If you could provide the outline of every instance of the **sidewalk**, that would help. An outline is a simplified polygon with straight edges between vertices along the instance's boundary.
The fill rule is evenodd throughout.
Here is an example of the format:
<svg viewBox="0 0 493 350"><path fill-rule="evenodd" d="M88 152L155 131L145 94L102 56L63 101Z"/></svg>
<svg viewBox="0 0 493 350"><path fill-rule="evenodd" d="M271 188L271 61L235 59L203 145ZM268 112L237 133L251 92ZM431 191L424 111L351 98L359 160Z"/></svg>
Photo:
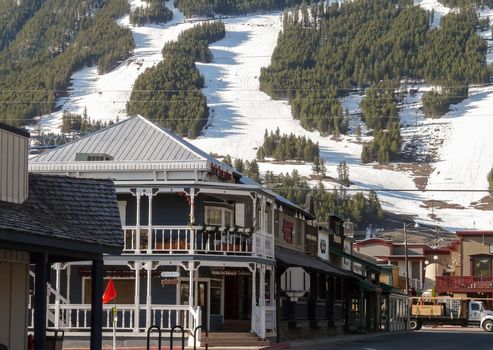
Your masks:
<svg viewBox="0 0 493 350"><path fill-rule="evenodd" d="M307 349L311 346L316 345L332 344L337 343L342 343L352 341L356 341L360 339L368 339L380 337L388 335L403 334L409 333L413 331L406 331L383 332L363 334L348 334L337 336L319 338L294 340L272 345L263 349L267 350L288 349Z"/></svg>

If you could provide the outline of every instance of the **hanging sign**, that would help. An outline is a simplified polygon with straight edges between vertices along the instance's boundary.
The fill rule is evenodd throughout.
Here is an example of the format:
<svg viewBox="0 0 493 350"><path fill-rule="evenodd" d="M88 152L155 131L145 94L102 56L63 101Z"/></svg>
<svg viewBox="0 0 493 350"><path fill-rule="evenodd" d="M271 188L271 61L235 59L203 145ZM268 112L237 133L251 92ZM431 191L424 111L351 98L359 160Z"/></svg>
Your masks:
<svg viewBox="0 0 493 350"><path fill-rule="evenodd" d="M180 273L176 271L162 271L161 273L161 277L166 278L178 278L180 275Z"/></svg>
<svg viewBox="0 0 493 350"><path fill-rule="evenodd" d="M176 285L178 282L179 281L175 278L171 278L173 279L163 279L161 280L161 284L162 286L169 285Z"/></svg>

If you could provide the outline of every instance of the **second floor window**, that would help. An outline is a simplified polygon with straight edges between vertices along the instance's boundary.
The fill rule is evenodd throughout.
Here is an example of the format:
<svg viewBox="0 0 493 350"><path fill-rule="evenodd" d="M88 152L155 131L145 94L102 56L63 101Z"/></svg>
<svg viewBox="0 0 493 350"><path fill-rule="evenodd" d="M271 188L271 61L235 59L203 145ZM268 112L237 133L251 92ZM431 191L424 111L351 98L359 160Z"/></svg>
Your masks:
<svg viewBox="0 0 493 350"><path fill-rule="evenodd" d="M220 226L224 227L229 226L231 227L234 226L234 219L233 210L229 208L209 205L205 205L205 224L208 225Z"/></svg>
<svg viewBox="0 0 493 350"><path fill-rule="evenodd" d="M492 263L491 256L473 256L472 259L472 268L473 276L476 277L491 277L492 275Z"/></svg>

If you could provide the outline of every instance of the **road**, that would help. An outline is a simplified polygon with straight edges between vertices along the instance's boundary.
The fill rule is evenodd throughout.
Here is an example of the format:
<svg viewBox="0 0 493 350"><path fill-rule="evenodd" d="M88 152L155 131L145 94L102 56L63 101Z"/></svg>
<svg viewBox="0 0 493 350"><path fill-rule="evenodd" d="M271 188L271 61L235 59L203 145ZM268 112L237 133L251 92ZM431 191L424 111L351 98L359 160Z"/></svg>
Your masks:
<svg viewBox="0 0 493 350"><path fill-rule="evenodd" d="M358 337L354 340L349 340L341 342L324 343L310 344L309 347L305 345L300 347L291 347L298 349L307 348L311 350L406 350L493 350L493 333L488 333L478 329L466 328L468 329L456 328L450 328L442 329L439 328L435 329L424 329L418 332L414 332L395 334L386 334L373 337Z"/></svg>

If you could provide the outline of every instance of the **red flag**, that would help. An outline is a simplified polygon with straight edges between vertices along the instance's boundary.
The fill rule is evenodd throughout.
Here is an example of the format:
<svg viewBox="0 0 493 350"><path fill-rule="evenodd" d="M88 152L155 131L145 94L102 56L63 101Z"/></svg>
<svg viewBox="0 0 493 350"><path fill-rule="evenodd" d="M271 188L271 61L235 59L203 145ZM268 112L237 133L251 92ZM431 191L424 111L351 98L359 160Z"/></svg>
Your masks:
<svg viewBox="0 0 493 350"><path fill-rule="evenodd" d="M116 290L112 279L110 278L109 282L106 288L102 298L102 303L104 304L108 303L112 300L116 298L117 296Z"/></svg>

